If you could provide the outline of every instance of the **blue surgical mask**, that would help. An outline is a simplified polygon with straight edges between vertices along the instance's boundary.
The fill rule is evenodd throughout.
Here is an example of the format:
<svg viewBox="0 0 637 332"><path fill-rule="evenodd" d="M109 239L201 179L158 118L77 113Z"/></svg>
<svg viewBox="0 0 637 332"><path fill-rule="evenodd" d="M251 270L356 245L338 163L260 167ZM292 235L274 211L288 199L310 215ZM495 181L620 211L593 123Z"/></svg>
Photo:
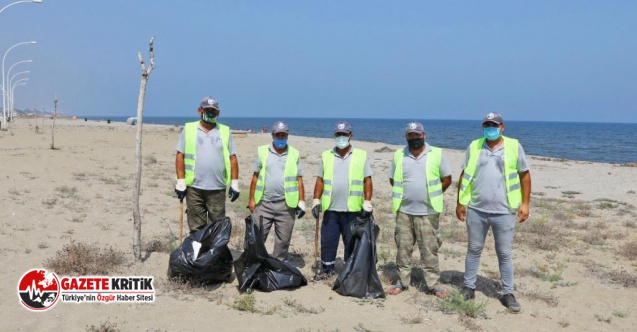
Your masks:
<svg viewBox="0 0 637 332"><path fill-rule="evenodd" d="M278 139L274 138L273 141L274 146L279 149L286 147L287 143L287 138L282 139Z"/></svg>
<svg viewBox="0 0 637 332"><path fill-rule="evenodd" d="M340 149L344 149L348 147L349 145L349 137L347 136L339 136L335 138L336 146Z"/></svg>
<svg viewBox="0 0 637 332"><path fill-rule="evenodd" d="M484 137L488 140L490 141L494 141L498 139L500 136L500 128L498 127L485 127L483 130Z"/></svg>

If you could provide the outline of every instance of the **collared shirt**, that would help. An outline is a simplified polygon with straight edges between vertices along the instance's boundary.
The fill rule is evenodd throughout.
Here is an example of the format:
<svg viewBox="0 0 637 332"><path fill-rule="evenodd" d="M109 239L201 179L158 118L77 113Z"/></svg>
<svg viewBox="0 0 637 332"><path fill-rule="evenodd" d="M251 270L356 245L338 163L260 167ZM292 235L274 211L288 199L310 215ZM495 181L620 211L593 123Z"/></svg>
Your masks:
<svg viewBox="0 0 637 332"><path fill-rule="evenodd" d="M479 155L474 178L471 184L471 200L467 207L486 213L501 214L507 214L514 213L517 211L509 207L504 176L504 144L502 144L492 151L485 140ZM517 165L518 173L529 171L529 167L525 155L523 148L520 144L518 147L518 160ZM470 146L466 151L465 160L462 167L463 171L465 169L469 159L470 151Z"/></svg>
<svg viewBox="0 0 637 332"><path fill-rule="evenodd" d="M348 211L347 204L349 196L349 168L353 146L350 150L343 158L336 151L336 147L331 150L335 157L333 170L334 172L332 182L331 202L328 210L333 211L344 212ZM364 177L371 177L373 173L368 159L366 158L364 166ZM323 179L324 175L324 167L322 157L320 160L317 176Z"/></svg>
<svg viewBox="0 0 637 332"><path fill-rule="evenodd" d="M428 153L431 149L429 144L425 142L425 150L418 156L414 156L407 145L403 150L405 154L402 162L403 174L403 200L400 206L400 211L407 214L414 215L421 215L438 214L431 205L428 195L426 166ZM451 176L451 169L446 159L444 154L442 154L440 165L440 179ZM392 157L392 162L389 171L389 178L393 179L396 166Z"/></svg>
<svg viewBox="0 0 637 332"><path fill-rule="evenodd" d="M269 202L281 200L285 198L284 181L284 173L288 152L287 154L288 148L280 155L275 151L271 143L268 147L269 154L266 160L266 169L264 183L264 190L263 201ZM262 165L258 152L254 162L253 172L258 173L260 172ZM303 176L303 166L299 158L297 162L297 176Z"/></svg>
<svg viewBox="0 0 637 332"><path fill-rule="evenodd" d="M206 134L200 123L197 132L196 156L195 167L195 175L192 187L204 190L218 190L226 188L225 173L225 164L223 158L223 146L219 130L216 126ZM184 153L185 147L185 128L181 133L176 149L179 152ZM229 156L236 155L236 151L232 135L230 133L229 140Z"/></svg>

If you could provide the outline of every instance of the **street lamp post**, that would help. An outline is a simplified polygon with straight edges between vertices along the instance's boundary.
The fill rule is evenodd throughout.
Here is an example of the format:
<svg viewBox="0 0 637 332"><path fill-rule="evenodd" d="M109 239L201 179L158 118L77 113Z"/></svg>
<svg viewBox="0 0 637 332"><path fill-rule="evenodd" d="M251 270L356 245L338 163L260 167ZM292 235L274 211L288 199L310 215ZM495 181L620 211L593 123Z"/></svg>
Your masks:
<svg viewBox="0 0 637 332"><path fill-rule="evenodd" d="M7 85L8 87L12 87L13 79L17 76L23 74L30 73L30 71L21 71L23 72L19 72L11 76L9 80ZM12 94L9 95L9 100L11 100L12 96Z"/></svg>
<svg viewBox="0 0 637 332"><path fill-rule="evenodd" d="M24 3L41 3L44 1L40 0L22 0L24 1L19 1L12 3L8 5L7 5L1 9L0 8L0 13L9 7L10 7L17 4Z"/></svg>
<svg viewBox="0 0 637 332"><path fill-rule="evenodd" d="M9 103L8 105L9 111L8 111L10 119L11 118L13 118L12 114L13 112L14 98L13 100L13 92L14 86L20 82L27 81L30 79L28 78L23 78L18 80L14 83L9 83L11 84L7 85L11 87L10 93L9 98Z"/></svg>
<svg viewBox="0 0 637 332"><path fill-rule="evenodd" d="M15 87L22 85L26 85L28 83L24 82L20 83L19 82L24 80L28 80L28 78L27 78L16 81L15 83L12 87L11 92L11 108L12 112L10 116L12 121L13 122L15 118L15 113L14 109L15 109L13 97Z"/></svg>
<svg viewBox="0 0 637 332"><path fill-rule="evenodd" d="M13 68L14 67L19 64L24 63L31 63L34 61L30 60L21 60L23 61L19 61L15 63L11 66L7 72L7 76L10 76L11 71Z"/></svg>
<svg viewBox="0 0 637 332"><path fill-rule="evenodd" d="M2 74L3 96L3 114L2 123L6 125L6 111L7 103L6 99L8 92L9 87L7 85L5 79L5 73L4 68L5 68L4 64L7 54L14 48L21 45L32 44L36 44L36 41L27 41L29 42L24 42L18 43L10 47L4 54L2 62Z"/></svg>

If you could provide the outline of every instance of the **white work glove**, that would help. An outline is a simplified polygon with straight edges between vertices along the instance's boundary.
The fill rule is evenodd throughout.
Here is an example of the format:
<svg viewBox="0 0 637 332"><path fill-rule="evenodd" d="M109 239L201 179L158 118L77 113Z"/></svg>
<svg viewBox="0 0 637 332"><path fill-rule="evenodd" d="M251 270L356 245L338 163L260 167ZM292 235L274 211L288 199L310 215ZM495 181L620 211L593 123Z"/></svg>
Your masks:
<svg viewBox="0 0 637 332"><path fill-rule="evenodd" d="M312 204L312 209L311 207L312 213L312 215L317 219L319 218L319 214L321 211L321 200L318 198L314 198Z"/></svg>
<svg viewBox="0 0 637 332"><path fill-rule="evenodd" d="M238 181L237 179L233 179L232 181L231 179L231 185L228 192L228 197L230 198L231 202L233 202L238 198L240 193Z"/></svg>
<svg viewBox="0 0 637 332"><path fill-rule="evenodd" d="M297 207L295 211L295 214L297 218L298 219L302 218L305 215L306 205L304 201L299 201Z"/></svg>
<svg viewBox="0 0 637 332"><path fill-rule="evenodd" d="M371 201L367 200L366 199L363 203L362 207L365 212L372 212L373 209Z"/></svg>
<svg viewBox="0 0 637 332"><path fill-rule="evenodd" d="M367 200L363 201L362 210L360 214L360 217L364 219L370 218L372 214L372 210L373 210L371 201Z"/></svg>
<svg viewBox="0 0 637 332"><path fill-rule="evenodd" d="M185 179L178 179L175 188L175 193L176 193L179 200L181 201L185 198L186 194L187 187L185 181Z"/></svg>

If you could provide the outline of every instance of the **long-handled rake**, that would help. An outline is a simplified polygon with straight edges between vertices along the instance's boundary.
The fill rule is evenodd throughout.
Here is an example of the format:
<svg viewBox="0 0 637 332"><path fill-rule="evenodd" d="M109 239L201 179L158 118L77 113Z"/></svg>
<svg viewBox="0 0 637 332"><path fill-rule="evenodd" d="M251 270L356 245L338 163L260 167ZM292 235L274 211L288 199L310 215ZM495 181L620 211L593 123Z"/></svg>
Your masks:
<svg viewBox="0 0 637 332"><path fill-rule="evenodd" d="M315 274L313 280L315 280L319 273L320 269L318 258L318 249L319 229L319 225L320 211L317 215L315 222L315 227L314 248L314 258Z"/></svg>

